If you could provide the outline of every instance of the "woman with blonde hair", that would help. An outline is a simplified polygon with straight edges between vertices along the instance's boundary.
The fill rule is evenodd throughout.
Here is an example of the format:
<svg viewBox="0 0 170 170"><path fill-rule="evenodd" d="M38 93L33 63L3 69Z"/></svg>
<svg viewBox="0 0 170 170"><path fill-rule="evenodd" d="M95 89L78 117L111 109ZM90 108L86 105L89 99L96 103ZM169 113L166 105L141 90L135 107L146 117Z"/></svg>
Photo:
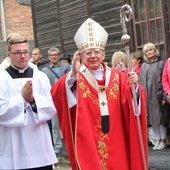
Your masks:
<svg viewBox="0 0 170 170"><path fill-rule="evenodd" d="M164 65L164 61L160 58L158 49L156 47L153 43L148 43L144 45L143 50L144 57L147 61L142 64L141 70L139 76L139 81L144 87L147 94L147 108L148 122L148 126L152 126L151 127L153 131L153 138L155 142L155 147L154 145L153 150L157 150L164 149L166 146L166 142L165 142L167 134L167 129L164 125L164 123L165 119L163 118L165 110L162 110L166 107L167 103L166 105L164 98L164 93L162 85L162 76Z"/></svg>
<svg viewBox="0 0 170 170"><path fill-rule="evenodd" d="M125 53L121 51L117 51L113 54L111 62L112 63L112 67L115 68L119 69L121 71L125 71L127 68L127 57Z"/></svg>
<svg viewBox="0 0 170 170"><path fill-rule="evenodd" d="M154 52L154 56L159 56L159 51L153 43L146 43L143 48L143 56L145 61L149 61L149 60L153 61L155 57L148 57L147 52L150 52L148 51L152 52L153 51Z"/></svg>

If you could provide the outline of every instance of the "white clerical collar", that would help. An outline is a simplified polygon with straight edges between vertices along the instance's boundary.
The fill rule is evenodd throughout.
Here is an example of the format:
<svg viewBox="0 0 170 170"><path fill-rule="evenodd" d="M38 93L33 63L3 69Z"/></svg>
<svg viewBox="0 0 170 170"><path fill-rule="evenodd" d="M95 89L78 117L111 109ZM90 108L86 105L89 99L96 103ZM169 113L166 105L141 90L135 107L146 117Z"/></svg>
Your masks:
<svg viewBox="0 0 170 170"><path fill-rule="evenodd" d="M95 70L88 69L90 70L90 71L97 80L103 80L104 72L103 74L104 69L102 64L101 64L99 69Z"/></svg>
<svg viewBox="0 0 170 170"><path fill-rule="evenodd" d="M25 71L28 67L28 66L25 68L21 70L20 70L11 64L11 65L14 69L18 70L19 73L24 73Z"/></svg>

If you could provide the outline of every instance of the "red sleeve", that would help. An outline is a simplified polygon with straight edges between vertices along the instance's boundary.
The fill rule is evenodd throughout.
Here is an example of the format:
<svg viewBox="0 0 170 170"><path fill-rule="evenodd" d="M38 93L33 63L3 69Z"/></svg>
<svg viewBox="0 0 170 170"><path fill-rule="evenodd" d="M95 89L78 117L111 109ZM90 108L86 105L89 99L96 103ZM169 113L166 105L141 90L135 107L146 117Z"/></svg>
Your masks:
<svg viewBox="0 0 170 170"><path fill-rule="evenodd" d="M132 105L129 105L130 113L130 118L129 125L130 133L129 137L130 147L129 153L131 162L131 170L139 169L136 167L143 167L144 170L142 159L143 160L145 160L146 165L148 168L148 149L147 130L147 125L146 102L146 94L144 89L142 85L138 84L140 93L141 107L140 113L142 113L138 117L134 115L134 110ZM132 100L132 98L131 91L129 91L128 97L128 101ZM140 134L142 139L140 143ZM140 130L140 131L138 130L139 128Z"/></svg>
<svg viewBox="0 0 170 170"><path fill-rule="evenodd" d="M146 161L146 166L148 166L148 147L147 128L147 123L146 104L146 94L144 88L141 84L138 83L139 90L140 94L141 106L140 115L138 118L135 116L133 107L132 102L132 93L130 87L129 89L129 84L126 78L127 77L121 76L121 82L122 82L121 86L121 90L122 94L121 95L122 107L121 105L122 111L122 117L124 132L125 137L126 141L127 152L129 157L129 163L131 167L130 169L133 170L140 169L144 169L142 159L143 159L142 152L144 152L144 158ZM143 136L142 137L142 143L143 147L141 151L141 148L139 135ZM138 131L138 127L140 128L141 132ZM139 123L138 125L138 121L139 119Z"/></svg>
<svg viewBox="0 0 170 170"><path fill-rule="evenodd" d="M52 87L51 89L51 93L55 107L56 107L60 126L64 140L68 154L70 159L70 163L72 164L72 168L75 169L76 169L76 164L75 159L76 161L74 150L74 143L75 145L74 138L74 131L75 131L74 127L75 123L74 124L75 118L75 107L74 107L70 109L68 107L66 91L65 83L67 75L66 73L65 75L58 80Z"/></svg>

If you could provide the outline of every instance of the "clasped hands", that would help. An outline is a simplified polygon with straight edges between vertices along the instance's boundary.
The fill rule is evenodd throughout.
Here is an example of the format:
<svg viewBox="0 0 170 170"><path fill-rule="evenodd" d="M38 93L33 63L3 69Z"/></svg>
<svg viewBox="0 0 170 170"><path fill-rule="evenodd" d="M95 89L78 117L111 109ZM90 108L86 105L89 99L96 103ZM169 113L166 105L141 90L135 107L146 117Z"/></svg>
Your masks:
<svg viewBox="0 0 170 170"><path fill-rule="evenodd" d="M33 92L32 81L30 80L29 79L23 87L21 91L21 93L26 102L30 102L30 103L34 102Z"/></svg>

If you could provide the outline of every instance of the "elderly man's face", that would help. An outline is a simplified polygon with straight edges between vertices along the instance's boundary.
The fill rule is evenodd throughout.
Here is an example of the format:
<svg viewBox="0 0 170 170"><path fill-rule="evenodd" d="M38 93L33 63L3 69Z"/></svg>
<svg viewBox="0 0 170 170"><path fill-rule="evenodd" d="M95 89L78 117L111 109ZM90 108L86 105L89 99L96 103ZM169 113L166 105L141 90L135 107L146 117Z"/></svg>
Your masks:
<svg viewBox="0 0 170 170"><path fill-rule="evenodd" d="M53 51L50 51L50 54L48 56L49 59L51 64L53 65L57 65L59 62L60 58L59 51L55 51L57 50Z"/></svg>
<svg viewBox="0 0 170 170"><path fill-rule="evenodd" d="M86 50L82 53L81 57L82 61L86 64L86 66L92 70L94 70L99 69L100 65L103 61L105 57L105 51L98 49L88 49L90 50Z"/></svg>

